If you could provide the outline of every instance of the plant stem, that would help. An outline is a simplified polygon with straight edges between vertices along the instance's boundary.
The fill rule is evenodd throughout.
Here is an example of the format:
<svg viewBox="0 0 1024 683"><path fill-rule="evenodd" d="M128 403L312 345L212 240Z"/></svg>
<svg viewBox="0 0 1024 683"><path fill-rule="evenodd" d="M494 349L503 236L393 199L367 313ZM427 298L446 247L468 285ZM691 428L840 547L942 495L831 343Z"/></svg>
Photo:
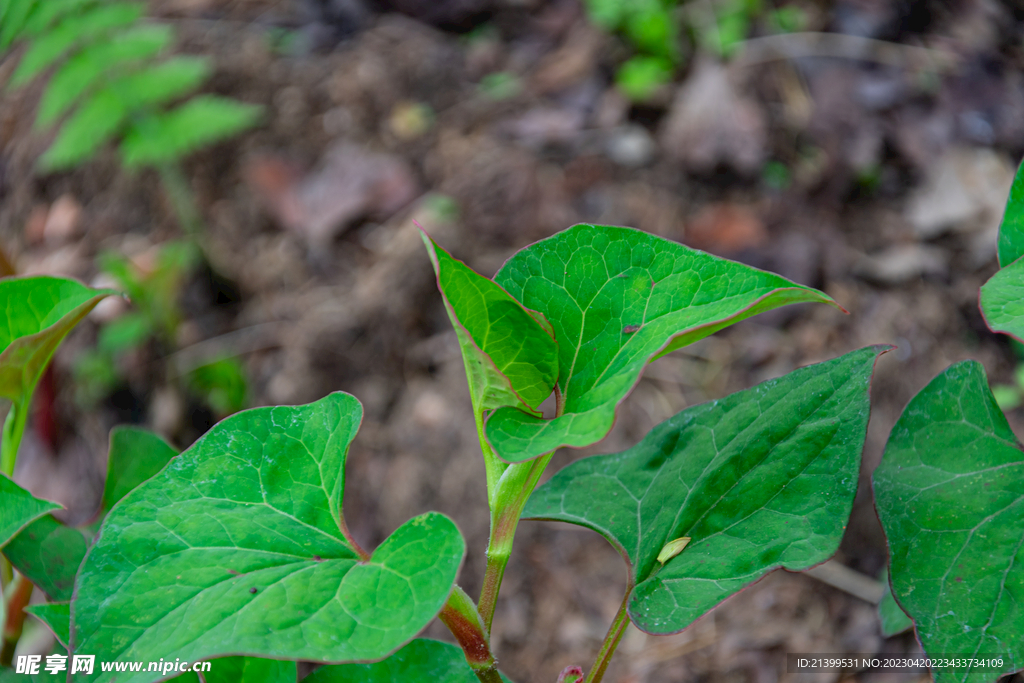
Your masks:
<svg viewBox="0 0 1024 683"><path fill-rule="evenodd" d="M195 197L188 181L179 164L175 162L171 162L161 165L158 169L160 178L181 227L192 240L199 241L203 231L203 224L201 216L195 201Z"/></svg>
<svg viewBox="0 0 1024 683"><path fill-rule="evenodd" d="M484 458L489 510L493 511L496 505L496 498L499 481L509 465L501 461L495 454L486 439L483 415L474 402L473 408L480 445ZM467 365L467 373L470 371Z"/></svg>
<svg viewBox="0 0 1024 683"><path fill-rule="evenodd" d="M501 678L496 668L496 661L490 650L488 634L476 606L462 588L455 585L439 615L440 620L448 627L464 651L467 661L480 681L484 683L501 683Z"/></svg>
<svg viewBox="0 0 1024 683"><path fill-rule="evenodd" d="M2 440L0 444L0 472L9 477L13 476L17 453L25 430L28 411L28 406L20 402L13 402L4 422Z"/></svg>
<svg viewBox="0 0 1024 683"><path fill-rule="evenodd" d="M631 581L628 586L618 612L608 631L592 667L583 683L600 683L609 665L618 644L624 634L629 623L627 608L633 586Z"/></svg>
<svg viewBox="0 0 1024 683"><path fill-rule="evenodd" d="M553 452L527 462L511 465L499 479L496 494L497 505L492 505L490 537L486 554L487 560L479 607L487 632L490 633L497 599L506 566L509 560L518 522L526 503L551 459Z"/></svg>
<svg viewBox="0 0 1024 683"><path fill-rule="evenodd" d="M13 402L6 416L0 441L0 473L9 477L13 477L17 453L19 449L26 425L28 410L24 402ZM0 590L9 585L13 579L13 570L6 557L0 556Z"/></svg>
<svg viewBox="0 0 1024 683"><path fill-rule="evenodd" d="M2 634L2 647L0 647L0 666L10 666L13 660L14 651L21 636L26 615L24 609L28 604L34 587L32 583L23 576L19 574L14 580L9 591L10 595L6 598L6 616Z"/></svg>

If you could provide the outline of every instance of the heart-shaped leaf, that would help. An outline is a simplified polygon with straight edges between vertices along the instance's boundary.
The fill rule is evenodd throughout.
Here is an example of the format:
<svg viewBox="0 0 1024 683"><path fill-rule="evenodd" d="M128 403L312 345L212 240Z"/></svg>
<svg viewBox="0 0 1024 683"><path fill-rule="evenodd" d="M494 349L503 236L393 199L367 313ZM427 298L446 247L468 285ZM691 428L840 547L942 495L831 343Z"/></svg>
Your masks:
<svg viewBox="0 0 1024 683"><path fill-rule="evenodd" d="M105 297L115 293L110 290L96 290L71 280L43 276L0 279L0 300L5 302L4 310L0 315L0 398L10 399L12 405L4 426L4 443L0 458L0 472L12 474L17 446L20 442L32 393L54 352L66 335Z"/></svg>
<svg viewBox="0 0 1024 683"><path fill-rule="evenodd" d="M561 470L532 495L523 516L568 522L588 527L607 537L628 563L632 588L627 611L634 624L648 633L667 634L683 629L727 597L779 567L804 570L828 559L837 549L851 509L870 410L868 390L874 362L884 347L871 347L795 371L752 388L685 410L654 428L638 445L622 453L584 458Z"/></svg>
<svg viewBox="0 0 1024 683"><path fill-rule="evenodd" d="M891 433L882 461L873 476L876 507L889 544L891 583L897 601L914 620L923 649L932 657L959 656L1000 657L1005 664L998 672L1007 673L1024 667L1024 483L1024 452L991 394L982 365L967 360L949 367L910 401ZM996 670L978 671L935 669L936 681L994 681L999 675Z"/></svg>
<svg viewBox="0 0 1024 683"><path fill-rule="evenodd" d="M999 230L997 243L999 264L1003 269L1024 255L1024 162L1017 172L1011 188L1004 214Z"/></svg>
<svg viewBox="0 0 1024 683"><path fill-rule="evenodd" d="M516 406L536 415L539 406L551 393L558 375L558 354L555 342L550 333L517 301L493 281L480 275L450 255L427 235L423 235L450 320L457 333L466 368L474 409L477 414L503 406Z"/></svg>
<svg viewBox="0 0 1024 683"><path fill-rule="evenodd" d="M16 569L47 594L51 600L60 601L70 600L74 589L75 578L87 551L87 542L81 531L62 524L51 515L45 515L32 523L12 539L2 552Z"/></svg>
<svg viewBox="0 0 1024 683"><path fill-rule="evenodd" d="M564 400L564 414L547 421L511 407L497 409L486 424L486 436L498 456L509 461L528 460L564 446L583 447L601 440L612 427L617 406L638 381L641 372L649 361L707 336L731 324L782 305L803 302L834 303L827 295L776 275L713 256L634 229L602 226L578 225L519 251L500 270L494 280L527 308L541 312L552 325L558 345L558 385Z"/></svg>
<svg viewBox="0 0 1024 683"><path fill-rule="evenodd" d="M179 452L157 435L147 430L130 426L118 426L111 431L106 480L102 501L103 510L108 510L134 488L160 471Z"/></svg>
<svg viewBox="0 0 1024 683"><path fill-rule="evenodd" d="M981 288L980 307L987 323L993 331L1007 334L1024 341L1024 259L1018 259L995 273Z"/></svg>
<svg viewBox="0 0 1024 683"><path fill-rule="evenodd" d="M347 664L321 667L304 679L304 683L403 683L478 683L478 678L466 661L464 653L456 645L429 639L416 639L385 660L371 664ZM502 674L503 681L510 683L509 679Z"/></svg>
<svg viewBox="0 0 1024 683"><path fill-rule="evenodd" d="M365 562L343 530L342 503L345 458L363 413L356 398L340 392L305 406L250 409L223 420L156 475L129 493L111 511L79 574L73 606L72 647L79 653L103 653L110 659L133 660L180 659L189 661L230 654L336 662L370 660L386 656L408 641L438 613L450 593L465 547L459 531L446 516L428 512L399 527ZM158 676L141 671L117 682L157 680Z"/></svg>
<svg viewBox="0 0 1024 683"><path fill-rule="evenodd" d="M45 624L53 633L62 647L67 648L70 638L70 601L61 602L41 603L26 607L25 611L33 615Z"/></svg>
<svg viewBox="0 0 1024 683"><path fill-rule="evenodd" d="M60 509L60 505L49 501L38 499L4 475L0 473L0 548L4 547L12 538L33 521L53 510Z"/></svg>
<svg viewBox="0 0 1024 683"><path fill-rule="evenodd" d="M285 661L247 657L227 657L212 661L210 671L203 674L205 683L295 683L297 679L297 667L295 661Z"/></svg>

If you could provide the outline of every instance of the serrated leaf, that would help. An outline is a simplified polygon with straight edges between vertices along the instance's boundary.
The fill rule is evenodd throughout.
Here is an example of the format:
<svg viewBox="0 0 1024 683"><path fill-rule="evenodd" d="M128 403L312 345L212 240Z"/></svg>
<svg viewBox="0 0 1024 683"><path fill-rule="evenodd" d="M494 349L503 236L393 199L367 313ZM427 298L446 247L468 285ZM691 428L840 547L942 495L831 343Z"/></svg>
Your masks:
<svg viewBox="0 0 1024 683"><path fill-rule="evenodd" d="M901 606L915 622L918 637L928 656L999 656L1006 662L1001 673L1019 670L1024 661L1024 541L1024 453L989 390L983 366L973 360L948 367L911 400L891 432L882 461L873 476L876 507L888 541L892 589ZM1000 673L939 669L933 671L938 683L957 681L994 681Z"/></svg>
<svg viewBox="0 0 1024 683"><path fill-rule="evenodd" d="M498 456L509 461L525 461L564 446L583 447L601 440L612 427L617 406L631 390L648 362L750 316L788 304L815 301L835 304L827 295L776 275L713 256L634 229L603 226L578 225L517 252L500 270L494 280L526 307L541 312L553 325L559 356L559 386L564 399L564 415L547 421L512 408L498 408L486 423L486 435Z"/></svg>
<svg viewBox="0 0 1024 683"><path fill-rule="evenodd" d="M105 297L116 293L111 290L95 290L72 280L50 277L23 277L0 280L0 301L6 302L5 309L0 315L0 396L16 403L26 403L54 352L66 335Z"/></svg>
<svg viewBox="0 0 1024 683"><path fill-rule="evenodd" d="M493 281L478 274L463 263L455 259L424 233L422 237L430 256L449 317L457 333L467 373L474 409L478 413L504 406L519 406L536 414L539 406L551 393L558 375L558 352L554 339L522 305Z"/></svg>
<svg viewBox="0 0 1024 683"><path fill-rule="evenodd" d="M399 681L403 683L478 683L478 678L468 664L464 654L460 648L452 644L429 639L416 639L385 660L371 664L347 664L320 667L304 679L302 683L391 683ZM506 676L500 675L503 681L511 683Z"/></svg>
<svg viewBox="0 0 1024 683"><path fill-rule="evenodd" d="M999 265L1004 268L1024 256L1024 162L1017 171L1013 181L999 230L997 242Z"/></svg>
<svg viewBox="0 0 1024 683"><path fill-rule="evenodd" d="M87 99L62 125L54 142L39 160L40 167L46 171L53 171L72 167L89 159L105 143L114 137L127 119L129 112L122 101L109 90L100 90Z"/></svg>
<svg viewBox="0 0 1024 683"><path fill-rule="evenodd" d="M203 674L206 683L296 683L298 675L296 662L292 661L284 661L251 657L228 657L218 659L212 662L210 671Z"/></svg>
<svg viewBox="0 0 1024 683"><path fill-rule="evenodd" d="M53 633L61 645L67 649L70 638L70 601L60 602L42 603L31 605L25 608L25 612L33 615L45 624Z"/></svg>
<svg viewBox="0 0 1024 683"><path fill-rule="evenodd" d="M106 480L102 500L103 509L108 510L138 485L158 473L179 452L157 435L147 430L130 426L118 426L111 431Z"/></svg>
<svg viewBox="0 0 1024 683"><path fill-rule="evenodd" d="M5 475L0 474L0 548L4 547L11 539L32 522L47 513L62 508L59 504L36 498L32 494L15 483Z"/></svg>
<svg viewBox="0 0 1024 683"><path fill-rule="evenodd" d="M80 530L63 525L51 515L46 515L33 522L11 540L2 552L16 569L47 594L50 599L56 601L70 600L73 593L75 578L88 548L85 538Z"/></svg>
<svg viewBox="0 0 1024 683"><path fill-rule="evenodd" d="M155 56L168 47L173 39L173 32L169 26L153 25L135 27L115 36L111 40L97 43L86 47L71 57L61 66L50 80L40 102L36 124L42 126L49 125L58 119L84 94L104 79L108 79L119 71L132 66L140 60Z"/></svg>
<svg viewBox="0 0 1024 683"><path fill-rule="evenodd" d="M166 163L207 145L233 136L255 125L261 114L260 107L217 96L206 95L193 98L172 110L147 117L144 122L130 126L120 147L123 162L129 167Z"/></svg>
<svg viewBox="0 0 1024 683"><path fill-rule="evenodd" d="M383 658L408 641L436 615L449 595L466 546L451 520L437 513L424 514L399 527L364 563L341 530L345 459L363 412L354 397L338 392L305 406L261 408L241 412L219 423L160 472L125 496L110 513L80 572L73 604L72 648L81 653L101 652L122 660L196 660L242 652L256 656L340 662ZM156 676L144 672L117 679L119 683L157 680Z"/></svg>
<svg viewBox="0 0 1024 683"><path fill-rule="evenodd" d="M993 331L1007 334L1024 341L1024 257L999 270L981 287L980 306L987 324Z"/></svg>
<svg viewBox="0 0 1024 683"><path fill-rule="evenodd" d="M893 596L886 570L881 578L884 586L884 592L878 607L882 633L885 637L891 637L914 627L913 622L898 604Z"/></svg>
<svg viewBox="0 0 1024 683"><path fill-rule="evenodd" d="M647 633L666 634L682 630L721 601L775 569L804 570L828 559L837 549L851 509L870 408L868 388L875 359L885 349L874 346L802 369L724 398L687 409L654 428L638 445L622 453L584 458L561 470L531 496L523 517L567 522L589 527L606 537L621 552L629 567L632 590L627 610L632 621ZM691 539L682 551L660 564L657 557L668 544L685 536Z"/></svg>
<svg viewBox="0 0 1024 683"><path fill-rule="evenodd" d="M114 29L130 25L139 20L143 16L144 6L138 3L105 3L90 9L84 13L66 17L54 28L33 41L20 61L11 79L11 86L16 87L22 85L56 62L67 52L77 45L86 44Z"/></svg>

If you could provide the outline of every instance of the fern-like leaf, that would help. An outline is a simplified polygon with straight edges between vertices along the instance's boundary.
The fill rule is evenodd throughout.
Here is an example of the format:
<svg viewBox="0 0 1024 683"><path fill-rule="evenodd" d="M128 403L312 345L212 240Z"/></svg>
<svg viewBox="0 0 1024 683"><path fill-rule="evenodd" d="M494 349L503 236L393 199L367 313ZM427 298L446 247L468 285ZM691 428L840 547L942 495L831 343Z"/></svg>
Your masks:
<svg viewBox="0 0 1024 683"><path fill-rule="evenodd" d="M95 86L111 73L118 73L160 53L170 45L174 37L172 28L160 25L142 26L129 29L112 37L110 41L97 43L86 47L68 59L57 71L49 82L41 100L36 122L38 126L46 126L57 120L85 93Z"/></svg>
<svg viewBox="0 0 1024 683"><path fill-rule="evenodd" d="M64 54L77 45L89 43L114 29L128 26L138 21L143 13L143 5L136 3L113 3L95 7L80 15L70 16L64 19L51 31L34 40L20 62L11 80L11 87L23 85L61 58Z"/></svg>
<svg viewBox="0 0 1024 683"><path fill-rule="evenodd" d="M35 0L32 11L20 33L27 37L36 37L58 20L94 5L98 4L99 0Z"/></svg>
<svg viewBox="0 0 1024 683"><path fill-rule="evenodd" d="M62 126L55 141L40 159L39 165L43 170L51 171L69 168L90 158L101 145L114 137L126 120L128 113L121 99L109 90L105 89L88 98Z"/></svg>
<svg viewBox="0 0 1024 683"><path fill-rule="evenodd" d="M113 81L110 87L125 104L126 108L131 112L168 103L195 90L206 80L210 72L210 61L202 57L180 56L124 76Z"/></svg>
<svg viewBox="0 0 1024 683"><path fill-rule="evenodd" d="M120 147L124 164L129 167L148 165L159 165L173 160L202 147L232 136L254 125L261 115L261 107L241 103L234 100L211 95L196 97L170 111L154 115L137 125L131 124Z"/></svg>

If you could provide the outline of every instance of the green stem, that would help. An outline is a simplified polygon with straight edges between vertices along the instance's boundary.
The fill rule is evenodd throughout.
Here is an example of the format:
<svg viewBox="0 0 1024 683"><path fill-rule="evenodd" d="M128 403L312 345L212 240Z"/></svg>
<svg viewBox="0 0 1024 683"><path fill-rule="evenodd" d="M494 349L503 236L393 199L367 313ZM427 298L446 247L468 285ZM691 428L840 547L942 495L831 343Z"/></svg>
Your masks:
<svg viewBox="0 0 1024 683"><path fill-rule="evenodd" d="M175 162L169 162L158 167L159 175L181 227L190 238L198 242L203 234L203 222L198 208L196 204L194 194L188 181L179 164Z"/></svg>
<svg viewBox="0 0 1024 683"><path fill-rule="evenodd" d="M13 402L7 414L3 427L2 438L0 438L0 473L9 477L13 477L17 454L25 430L28 412L26 402ZM0 554L0 591L12 583L13 577L13 571L8 559Z"/></svg>
<svg viewBox="0 0 1024 683"><path fill-rule="evenodd" d="M2 636L2 646L0 646L0 666L11 666L15 649L22 634L26 614L23 609L28 605L34 587L32 583L20 574L13 581L6 597L6 618L3 625Z"/></svg>
<svg viewBox="0 0 1024 683"><path fill-rule="evenodd" d="M583 683L600 683L609 665L618 644L624 634L629 623L627 608L632 589L632 582L628 586L618 612L608 631L592 667Z"/></svg>
<svg viewBox="0 0 1024 683"><path fill-rule="evenodd" d="M498 595L506 566L509 560L518 522L526 503L551 459L553 452L530 461L509 466L498 481L495 497L497 504L492 506L490 537L486 554L487 561L479 606L479 610L489 634L490 632Z"/></svg>
<svg viewBox="0 0 1024 683"><path fill-rule="evenodd" d="M9 477L13 476L17 453L25 430L28 412L27 407L23 402L13 402L4 422L2 440L0 444L0 472Z"/></svg>
<svg viewBox="0 0 1024 683"><path fill-rule="evenodd" d="M484 683L501 683L501 678L496 667L496 661L490 650L488 634L476 606L462 588L455 585L439 615L440 620L448 627L464 651L467 661L480 681Z"/></svg>
<svg viewBox="0 0 1024 683"><path fill-rule="evenodd" d="M480 445L484 458L489 510L495 510L497 490L500 479L509 466L496 456L485 437L483 411L478 410L475 402L473 408Z"/></svg>

